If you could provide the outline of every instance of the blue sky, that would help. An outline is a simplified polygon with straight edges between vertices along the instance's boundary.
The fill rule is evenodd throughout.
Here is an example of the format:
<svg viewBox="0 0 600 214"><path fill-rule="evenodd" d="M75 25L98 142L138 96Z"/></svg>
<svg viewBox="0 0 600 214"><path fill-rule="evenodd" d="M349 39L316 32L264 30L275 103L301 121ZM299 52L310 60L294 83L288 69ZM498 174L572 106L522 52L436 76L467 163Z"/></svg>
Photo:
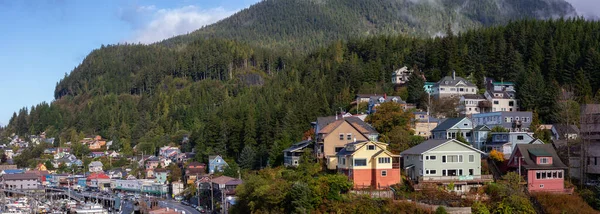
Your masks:
<svg viewBox="0 0 600 214"><path fill-rule="evenodd" d="M55 84L81 62L88 53L104 44L112 44L126 42L151 43L180 34L186 33L215 22L255 3L260 0L183 0L147 1L125 0L84 1L74 0L0 0L0 62L0 120L0 124L6 125L14 112L25 106L30 107L43 101L52 102Z"/></svg>
<svg viewBox="0 0 600 214"><path fill-rule="evenodd" d="M6 125L13 112L25 106L30 107L44 101L49 102L53 100L54 87L59 80L81 62L88 53L104 44L112 44L126 42L151 43L180 34L186 33L215 22L255 3L260 0L151 0L147 1L135 0L105 0L101 1L81 0L0 0L0 63L0 123ZM596 0L567 0L573 4L580 14L597 17L600 10L600 2Z"/></svg>

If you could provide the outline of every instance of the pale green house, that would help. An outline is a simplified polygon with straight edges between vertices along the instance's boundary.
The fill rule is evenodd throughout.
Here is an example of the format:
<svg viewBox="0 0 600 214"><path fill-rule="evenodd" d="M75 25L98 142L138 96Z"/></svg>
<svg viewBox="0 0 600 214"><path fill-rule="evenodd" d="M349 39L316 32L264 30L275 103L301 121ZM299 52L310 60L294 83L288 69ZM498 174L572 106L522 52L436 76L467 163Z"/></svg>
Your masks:
<svg viewBox="0 0 600 214"><path fill-rule="evenodd" d="M483 152L469 145L464 144L454 139L432 139L424 142L401 153L403 160L405 172L408 178L419 184L414 189L419 189L423 184L430 183L447 186L451 184L454 186L454 191L461 192L467 192L470 188L480 186L485 182L489 182L493 180L491 175L482 175L481 170L481 157Z"/></svg>

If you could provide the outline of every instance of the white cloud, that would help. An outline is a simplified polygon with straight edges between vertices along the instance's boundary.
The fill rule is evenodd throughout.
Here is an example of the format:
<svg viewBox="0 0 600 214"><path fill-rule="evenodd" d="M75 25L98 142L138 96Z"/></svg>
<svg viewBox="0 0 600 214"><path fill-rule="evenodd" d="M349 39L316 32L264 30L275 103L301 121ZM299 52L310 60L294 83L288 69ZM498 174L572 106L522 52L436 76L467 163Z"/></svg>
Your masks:
<svg viewBox="0 0 600 214"><path fill-rule="evenodd" d="M576 10L578 14L578 15L583 16L587 18L591 18L598 19L600 18L600 1L596 0L565 0L570 3L571 3Z"/></svg>
<svg viewBox="0 0 600 214"><path fill-rule="evenodd" d="M174 36L188 33L198 29L204 26L212 24L231 15L237 11L227 11L221 7L209 9L203 9L199 7L191 5L173 9L157 9L152 5L150 6L143 6L137 7L133 10L124 10L120 11L120 16L122 20L131 24L134 29L134 37L129 42L148 44L160 41Z"/></svg>

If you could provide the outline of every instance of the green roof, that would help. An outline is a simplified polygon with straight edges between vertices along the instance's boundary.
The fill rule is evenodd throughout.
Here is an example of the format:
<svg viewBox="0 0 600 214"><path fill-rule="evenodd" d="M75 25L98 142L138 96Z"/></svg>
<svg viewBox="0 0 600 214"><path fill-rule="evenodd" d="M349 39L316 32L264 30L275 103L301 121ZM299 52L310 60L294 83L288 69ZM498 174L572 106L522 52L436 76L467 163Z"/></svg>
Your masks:
<svg viewBox="0 0 600 214"><path fill-rule="evenodd" d="M529 153L534 155L538 157L543 156L553 156L550 153L543 149L539 148L530 148L532 149L528 149L528 151Z"/></svg>

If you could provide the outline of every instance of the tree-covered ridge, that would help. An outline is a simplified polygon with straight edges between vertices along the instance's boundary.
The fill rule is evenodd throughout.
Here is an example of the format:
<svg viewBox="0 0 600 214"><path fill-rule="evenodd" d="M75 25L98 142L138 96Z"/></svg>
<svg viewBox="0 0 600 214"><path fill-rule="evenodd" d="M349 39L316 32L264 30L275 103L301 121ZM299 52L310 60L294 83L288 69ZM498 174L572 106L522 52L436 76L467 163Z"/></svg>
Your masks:
<svg viewBox="0 0 600 214"><path fill-rule="evenodd" d="M516 81L523 110L536 110L543 122L550 123L559 121L557 100L561 87L574 89L576 99L581 103L592 102L600 84L600 22L573 19L569 20L511 22L505 26L476 30L442 38L418 39L399 36L382 36L334 43L313 52L307 56L288 56L241 43L222 40L201 40L179 50L164 49L159 46L126 45L105 47L90 54L80 66L57 85L57 100L50 104L44 103L15 113L5 133L34 134L45 130L49 136L58 137L61 143L77 140L81 135L98 134L115 141L115 147L130 151L135 145L139 151L154 152L157 147L181 140L182 135L190 134L191 142L183 146L185 151L197 148L199 160L209 154L221 154L239 160L241 156L257 158L256 163L243 165L256 167L281 163L283 149L300 138L317 116L331 115L342 108L348 111L356 93L381 93L396 94L389 80L393 70L406 65L421 70L429 81L436 81L453 70L481 85L484 75L506 81Z"/></svg>
<svg viewBox="0 0 600 214"><path fill-rule="evenodd" d="M517 20L525 18L544 19L571 16L575 15L575 11L570 4L562 0L403 0L265 0L239 12L230 17L212 25L200 29L189 34L175 37L161 43L173 46L189 43L198 39L213 38L223 38L246 42L263 47L278 49L282 48L303 51L312 49L336 40L379 35L404 35L422 37L429 37L443 34L447 25L451 24L455 32L483 26L489 26L507 23L510 20Z"/></svg>

